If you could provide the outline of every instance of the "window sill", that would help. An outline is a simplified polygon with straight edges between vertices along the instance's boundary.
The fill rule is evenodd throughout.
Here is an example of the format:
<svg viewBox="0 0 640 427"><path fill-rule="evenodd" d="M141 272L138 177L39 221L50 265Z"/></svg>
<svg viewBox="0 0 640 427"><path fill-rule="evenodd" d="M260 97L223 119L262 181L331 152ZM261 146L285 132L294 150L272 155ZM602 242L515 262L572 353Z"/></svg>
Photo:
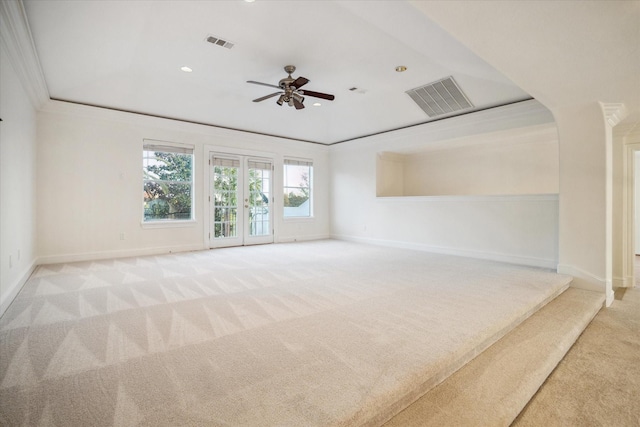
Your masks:
<svg viewBox="0 0 640 427"><path fill-rule="evenodd" d="M198 223L194 220L178 220L180 221L172 220L159 220L157 221L141 222L141 227L144 229L149 229L172 228L193 227Z"/></svg>

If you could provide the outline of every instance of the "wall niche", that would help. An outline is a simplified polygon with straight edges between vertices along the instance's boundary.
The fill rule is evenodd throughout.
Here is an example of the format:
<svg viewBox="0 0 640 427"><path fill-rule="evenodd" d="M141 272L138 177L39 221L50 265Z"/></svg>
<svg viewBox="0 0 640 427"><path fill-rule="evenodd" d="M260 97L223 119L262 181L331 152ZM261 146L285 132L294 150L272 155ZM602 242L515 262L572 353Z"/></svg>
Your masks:
<svg viewBox="0 0 640 427"><path fill-rule="evenodd" d="M446 141L396 152L378 152L376 158L376 197L449 196L472 195L514 195L557 194L559 190L559 159L557 131L555 126L546 125L479 135Z"/></svg>

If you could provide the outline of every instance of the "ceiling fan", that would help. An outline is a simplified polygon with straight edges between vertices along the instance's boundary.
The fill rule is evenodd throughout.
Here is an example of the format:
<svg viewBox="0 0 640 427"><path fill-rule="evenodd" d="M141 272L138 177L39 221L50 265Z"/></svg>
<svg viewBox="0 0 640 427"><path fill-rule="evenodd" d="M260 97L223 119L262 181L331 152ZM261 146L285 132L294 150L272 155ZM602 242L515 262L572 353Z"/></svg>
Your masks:
<svg viewBox="0 0 640 427"><path fill-rule="evenodd" d="M280 80L278 86L270 84L254 81L246 81L249 83L271 87L281 90L253 100L253 102L259 102L280 95L276 103L281 106L285 103L298 109L303 109L304 96L309 96L329 100L331 101L335 99L334 95L307 90L299 89L310 81L304 77L293 78L291 74L295 72L296 67L292 65L288 65L283 68L289 76Z"/></svg>

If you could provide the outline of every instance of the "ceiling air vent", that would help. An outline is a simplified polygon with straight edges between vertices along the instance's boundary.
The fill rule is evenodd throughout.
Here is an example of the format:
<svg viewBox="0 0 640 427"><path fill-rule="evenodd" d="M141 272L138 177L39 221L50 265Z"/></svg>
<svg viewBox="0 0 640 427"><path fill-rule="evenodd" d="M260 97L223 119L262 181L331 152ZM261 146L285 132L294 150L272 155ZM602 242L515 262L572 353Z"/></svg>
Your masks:
<svg viewBox="0 0 640 427"><path fill-rule="evenodd" d="M406 92L429 117L434 117L473 108L473 106L466 96L460 89L452 77L447 78L416 88Z"/></svg>
<svg viewBox="0 0 640 427"><path fill-rule="evenodd" d="M234 43L217 37L215 36L210 35L206 37L206 41L215 45L227 48L227 49L231 49L234 45Z"/></svg>

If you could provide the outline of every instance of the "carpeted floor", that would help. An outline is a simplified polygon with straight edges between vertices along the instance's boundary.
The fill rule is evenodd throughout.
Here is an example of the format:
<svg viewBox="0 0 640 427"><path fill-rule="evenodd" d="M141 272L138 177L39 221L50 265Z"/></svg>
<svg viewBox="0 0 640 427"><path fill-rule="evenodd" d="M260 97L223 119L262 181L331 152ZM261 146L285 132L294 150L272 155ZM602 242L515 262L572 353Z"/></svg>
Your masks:
<svg viewBox="0 0 640 427"><path fill-rule="evenodd" d="M445 375L566 287L569 278L543 270L419 252L334 241L313 242L224 249L183 254L44 266L39 267L0 321L0 425L119 426L245 425L286 426L380 425Z"/></svg>
<svg viewBox="0 0 640 427"><path fill-rule="evenodd" d="M383 427L505 427L511 424L561 360L603 305L605 296L601 293L575 288L570 288L542 308L500 340L479 355L388 422Z"/></svg>
<svg viewBox="0 0 640 427"><path fill-rule="evenodd" d="M640 288L637 282L635 288L621 288L616 291L614 303L608 308L601 310L513 424L518 427L531 426L594 426L631 427L640 426ZM636 256L636 278L640 278L640 259Z"/></svg>

